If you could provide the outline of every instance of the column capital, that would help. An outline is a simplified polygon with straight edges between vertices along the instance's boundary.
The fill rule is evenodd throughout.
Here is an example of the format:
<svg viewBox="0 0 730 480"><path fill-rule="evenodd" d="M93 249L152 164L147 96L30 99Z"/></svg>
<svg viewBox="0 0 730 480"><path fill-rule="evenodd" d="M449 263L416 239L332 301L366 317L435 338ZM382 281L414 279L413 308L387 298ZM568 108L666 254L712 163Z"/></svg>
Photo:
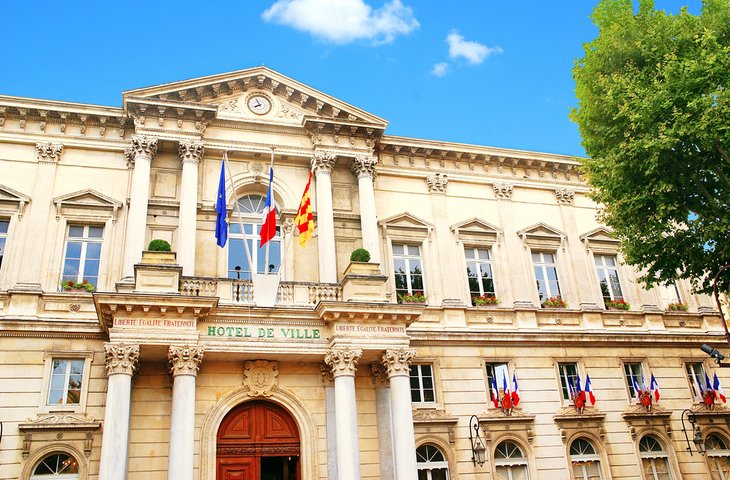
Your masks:
<svg viewBox="0 0 730 480"><path fill-rule="evenodd" d="M348 347L336 347L328 350L324 358L324 362L331 368L333 377L344 376L354 376L356 371L359 360L362 355L362 349L351 349Z"/></svg>
<svg viewBox="0 0 730 480"><path fill-rule="evenodd" d="M382 363L372 362L370 365L370 374L373 385L378 386L382 385L387 386L388 384L388 377L387 372L385 367Z"/></svg>
<svg viewBox="0 0 730 480"><path fill-rule="evenodd" d="M573 204L575 196L575 191L565 188L556 188L554 191L556 198L558 204L564 204L569 205Z"/></svg>
<svg viewBox="0 0 730 480"><path fill-rule="evenodd" d="M494 183L493 186L494 193L496 198L511 199L514 188L512 184L504 183Z"/></svg>
<svg viewBox="0 0 730 480"><path fill-rule="evenodd" d="M336 159L336 154L329 152L318 151L313 153L311 163L313 169L316 175L321 173L329 175L334 168Z"/></svg>
<svg viewBox="0 0 730 480"><path fill-rule="evenodd" d="M56 144L49 142L37 142L36 145L37 161L45 163L56 163L59 161L63 148L63 144Z"/></svg>
<svg viewBox="0 0 730 480"><path fill-rule="evenodd" d="M140 156L145 156L151 159L156 155L158 146L158 140L157 138L141 135L132 135L132 149L135 157Z"/></svg>
<svg viewBox="0 0 730 480"><path fill-rule="evenodd" d="M132 376L138 367L139 353L139 345L129 345L122 343L105 343L104 346L107 376L118 374L123 374Z"/></svg>
<svg viewBox="0 0 730 480"><path fill-rule="evenodd" d="M353 172L358 179L362 177L368 177L374 180L377 175L376 167L378 162L377 157L363 155L355 156L351 167Z"/></svg>
<svg viewBox="0 0 730 480"><path fill-rule="evenodd" d="M203 358L203 347L199 346L195 346L183 345L185 346L170 345L168 352L168 360L170 371L174 377L178 375L189 375L196 376Z"/></svg>
<svg viewBox="0 0 730 480"><path fill-rule="evenodd" d="M204 146L203 142L196 140L180 140L178 150L180 159L183 164L189 162L197 165L202 158L204 151Z"/></svg>
<svg viewBox="0 0 730 480"><path fill-rule="evenodd" d="M446 174L438 173L427 177L427 184L429 193L445 193L448 183L448 178Z"/></svg>
<svg viewBox="0 0 730 480"><path fill-rule="evenodd" d="M416 353L415 349L399 349L395 350L386 350L382 357L383 364L387 370L388 377L401 376L410 376L410 367L413 359Z"/></svg>

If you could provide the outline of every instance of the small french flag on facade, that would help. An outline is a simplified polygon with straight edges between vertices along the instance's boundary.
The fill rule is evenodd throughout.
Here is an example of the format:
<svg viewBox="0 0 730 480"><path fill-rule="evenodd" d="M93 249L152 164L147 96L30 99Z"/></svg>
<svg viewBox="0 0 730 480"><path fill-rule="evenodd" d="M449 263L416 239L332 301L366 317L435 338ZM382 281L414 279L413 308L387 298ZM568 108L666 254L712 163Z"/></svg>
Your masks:
<svg viewBox="0 0 730 480"><path fill-rule="evenodd" d="M713 383L713 388L715 391L717 397L724 403L726 403L726 396L724 395L724 391L723 391L718 377L716 373L714 374Z"/></svg>
<svg viewBox="0 0 730 480"><path fill-rule="evenodd" d="M517 406L520 400L519 389L515 374L513 373L512 385L513 389L512 394L511 392L512 398L512 402L514 406Z"/></svg>
<svg viewBox="0 0 730 480"><path fill-rule="evenodd" d="M594 395L591 382L589 375L586 376L585 387L585 391L588 395L588 397L592 405L595 405L596 401L595 395Z"/></svg>
<svg viewBox="0 0 730 480"><path fill-rule="evenodd" d="M495 408L499 408L499 395L497 386L494 374L491 379L491 399L495 407Z"/></svg>
<svg viewBox="0 0 730 480"><path fill-rule="evenodd" d="M654 398L655 402L658 402L661 396L661 391L655 378L653 374L653 372L651 376L650 391L651 394Z"/></svg>
<svg viewBox="0 0 730 480"><path fill-rule="evenodd" d="M260 242L259 247L263 247L267 242L274 238L276 231L276 210L273 206L273 196L272 188L274 172L273 171L273 166L270 167L270 175L267 195L265 204L262 215L263 223L260 234Z"/></svg>

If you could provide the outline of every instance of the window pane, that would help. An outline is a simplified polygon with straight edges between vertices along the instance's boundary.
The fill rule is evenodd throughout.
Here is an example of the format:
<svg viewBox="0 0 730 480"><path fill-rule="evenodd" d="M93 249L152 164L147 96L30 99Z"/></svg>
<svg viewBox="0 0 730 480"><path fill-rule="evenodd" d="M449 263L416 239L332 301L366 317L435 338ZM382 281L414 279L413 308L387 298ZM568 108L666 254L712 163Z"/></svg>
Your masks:
<svg viewBox="0 0 730 480"><path fill-rule="evenodd" d="M405 253L404 250L404 246L402 245L393 244L393 253L396 255L402 255Z"/></svg>
<svg viewBox="0 0 730 480"><path fill-rule="evenodd" d="M0 234L7 234L8 232L9 225L9 221L5 220L0 220Z"/></svg>
<svg viewBox="0 0 730 480"><path fill-rule="evenodd" d="M90 283L94 283L90 281L90 277L97 277L99 270L99 260L87 260L85 264L84 274L83 277L89 280Z"/></svg>
<svg viewBox="0 0 730 480"><path fill-rule="evenodd" d="M466 259L474 259L475 257L475 250L472 248L465 248L465 255Z"/></svg>
<svg viewBox="0 0 730 480"><path fill-rule="evenodd" d="M98 242L87 242L86 257L88 259L100 259L101 248L102 244Z"/></svg>
<svg viewBox="0 0 730 480"><path fill-rule="evenodd" d="M77 259L81 257L81 253L82 243L80 242L71 242L67 242L66 258L73 258Z"/></svg>
<svg viewBox="0 0 730 480"><path fill-rule="evenodd" d="M103 227L94 226L90 226L89 228L89 232L88 237L91 238L102 238L103 234Z"/></svg>
<svg viewBox="0 0 730 480"><path fill-rule="evenodd" d="M83 237L83 232L84 226L72 225L70 226L69 227L69 237L75 237L79 238Z"/></svg>

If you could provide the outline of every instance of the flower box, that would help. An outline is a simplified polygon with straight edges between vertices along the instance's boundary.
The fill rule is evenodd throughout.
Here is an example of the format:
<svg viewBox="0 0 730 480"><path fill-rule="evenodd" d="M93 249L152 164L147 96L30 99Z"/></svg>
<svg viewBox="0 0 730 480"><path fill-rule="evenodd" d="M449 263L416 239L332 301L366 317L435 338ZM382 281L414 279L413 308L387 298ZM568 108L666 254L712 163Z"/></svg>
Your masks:
<svg viewBox="0 0 730 480"><path fill-rule="evenodd" d="M683 303L678 302L676 303L671 303L667 306L667 310L672 311L680 311L684 312L688 311L688 305Z"/></svg>
<svg viewBox="0 0 730 480"><path fill-rule="evenodd" d="M426 303L427 297L423 292L414 291L412 294L398 294L398 303L415 303L422 304Z"/></svg>
<svg viewBox="0 0 730 480"><path fill-rule="evenodd" d="M61 288L66 292L75 293L79 293L86 292L91 293L95 291L95 285L91 284L86 279L81 282L75 282L71 280L61 282Z"/></svg>
<svg viewBox="0 0 730 480"><path fill-rule="evenodd" d="M567 308L567 303L560 297L551 297L542 302L542 308Z"/></svg>
<svg viewBox="0 0 730 480"><path fill-rule="evenodd" d="M484 295L472 297L472 304L475 306L479 306L496 305L499 303L499 299L494 295L488 295L486 294Z"/></svg>
<svg viewBox="0 0 730 480"><path fill-rule="evenodd" d="M617 299L605 301L606 308L610 310L623 310L625 311L630 309L630 305L625 300L621 298L617 298Z"/></svg>

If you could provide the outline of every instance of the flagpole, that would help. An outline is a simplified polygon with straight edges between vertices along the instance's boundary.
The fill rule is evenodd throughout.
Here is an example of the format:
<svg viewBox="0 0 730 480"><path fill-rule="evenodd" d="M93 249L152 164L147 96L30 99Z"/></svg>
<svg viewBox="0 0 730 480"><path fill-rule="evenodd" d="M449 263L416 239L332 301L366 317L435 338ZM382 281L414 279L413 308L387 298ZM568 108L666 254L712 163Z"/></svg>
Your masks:
<svg viewBox="0 0 730 480"><path fill-rule="evenodd" d="M265 254L265 259L264 274L269 274L269 265L270 241L267 241L266 245ZM273 146L271 149L270 173L273 168L274 160L274 150ZM272 204L270 208L274 208L275 210L274 204L274 200L275 199L271 198L271 202ZM269 191L271 191L273 197L273 190L271 185L268 186ZM269 177L271 181L271 173ZM274 238L276 234L274 231ZM281 270L281 263L280 268Z"/></svg>
<svg viewBox="0 0 730 480"><path fill-rule="evenodd" d="M238 221L241 229L246 257L248 264L252 282L253 280L253 272L252 270L253 266L251 254L248 243L248 239L246 234L240 209L235 193L235 190L233 190L234 196L234 209L237 215ZM233 181L227 153L224 149L224 158L223 158L226 168L230 184L233 189Z"/></svg>

